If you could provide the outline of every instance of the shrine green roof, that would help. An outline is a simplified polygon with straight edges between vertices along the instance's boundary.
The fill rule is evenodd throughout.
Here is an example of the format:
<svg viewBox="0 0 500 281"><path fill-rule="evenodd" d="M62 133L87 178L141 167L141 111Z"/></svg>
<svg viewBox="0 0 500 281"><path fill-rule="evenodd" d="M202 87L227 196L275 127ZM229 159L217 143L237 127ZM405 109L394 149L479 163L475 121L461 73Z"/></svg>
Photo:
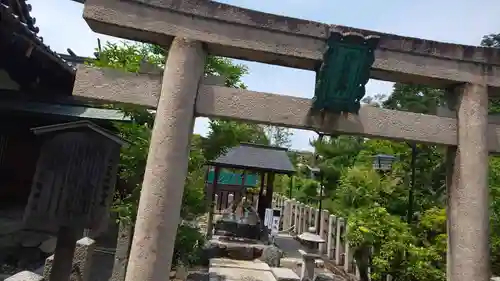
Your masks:
<svg viewBox="0 0 500 281"><path fill-rule="evenodd" d="M226 171L221 171L219 174L218 184L221 185L237 185L241 186L242 184L242 174L238 173L234 173ZM245 185L243 186L249 187L253 187L257 185L257 175L255 174L246 174L245 177ZM213 170L208 173L207 183L212 184L214 180L214 172Z"/></svg>

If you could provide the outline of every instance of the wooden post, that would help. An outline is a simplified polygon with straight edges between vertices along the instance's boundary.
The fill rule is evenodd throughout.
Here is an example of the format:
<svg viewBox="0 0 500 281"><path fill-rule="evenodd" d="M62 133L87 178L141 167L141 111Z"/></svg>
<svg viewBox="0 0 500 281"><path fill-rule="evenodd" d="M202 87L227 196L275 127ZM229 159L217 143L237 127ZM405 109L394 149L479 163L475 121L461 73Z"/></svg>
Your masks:
<svg viewBox="0 0 500 281"><path fill-rule="evenodd" d="M261 172L261 177L260 182L261 184L259 192L257 206L258 206L257 210L259 217L262 222L264 221L265 213L265 206L264 191L266 174L265 172Z"/></svg>
<svg viewBox="0 0 500 281"><path fill-rule="evenodd" d="M207 237L210 238L212 237L213 227L213 213L215 212L217 204L218 204L218 197L217 192L218 180L220 172L220 167L215 167L214 174L214 179L212 183L212 187L211 190L212 190L210 202L209 215L207 225Z"/></svg>
<svg viewBox="0 0 500 281"><path fill-rule="evenodd" d="M72 270L73 258L77 241L84 228L76 230L74 228L66 227L60 227L58 231L56 248L54 254L54 260L52 265L52 269L50 275L49 281L65 281L69 280Z"/></svg>
<svg viewBox="0 0 500 281"><path fill-rule="evenodd" d="M266 190L266 198L265 200L266 204L265 208L272 208L273 194L273 188L275 176L275 174L271 172L269 172L267 177Z"/></svg>

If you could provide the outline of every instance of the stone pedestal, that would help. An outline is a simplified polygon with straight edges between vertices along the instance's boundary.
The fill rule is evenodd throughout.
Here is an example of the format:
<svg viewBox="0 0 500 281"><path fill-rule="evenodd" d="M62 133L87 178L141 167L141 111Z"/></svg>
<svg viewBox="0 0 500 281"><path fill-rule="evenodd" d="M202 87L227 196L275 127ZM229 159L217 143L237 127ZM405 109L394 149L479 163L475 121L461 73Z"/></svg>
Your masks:
<svg viewBox="0 0 500 281"><path fill-rule="evenodd" d="M307 253L303 250L299 250L303 260L301 268L301 281L313 281L314 279L315 260L320 258L322 257L316 254Z"/></svg>

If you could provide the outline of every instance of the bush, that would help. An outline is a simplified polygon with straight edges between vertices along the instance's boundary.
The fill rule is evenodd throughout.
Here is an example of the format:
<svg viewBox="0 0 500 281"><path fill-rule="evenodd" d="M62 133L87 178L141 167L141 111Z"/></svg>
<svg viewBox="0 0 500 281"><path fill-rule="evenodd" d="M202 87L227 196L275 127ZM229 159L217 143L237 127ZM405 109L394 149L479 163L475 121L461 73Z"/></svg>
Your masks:
<svg viewBox="0 0 500 281"><path fill-rule="evenodd" d="M174 268L180 263L188 266L197 265L201 264L202 253L206 240L205 236L200 232L199 228L183 224L180 224L178 228L175 242L174 251L172 262L172 268Z"/></svg>

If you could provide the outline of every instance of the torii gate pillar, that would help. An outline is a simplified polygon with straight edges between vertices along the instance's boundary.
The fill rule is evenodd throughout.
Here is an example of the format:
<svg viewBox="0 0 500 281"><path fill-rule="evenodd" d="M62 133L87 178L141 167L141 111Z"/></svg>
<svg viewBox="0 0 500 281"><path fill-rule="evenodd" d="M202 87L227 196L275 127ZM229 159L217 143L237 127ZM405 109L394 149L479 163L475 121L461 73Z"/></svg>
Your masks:
<svg viewBox="0 0 500 281"><path fill-rule="evenodd" d="M188 165L190 137L192 133L194 124L194 106L199 83L203 75L205 56L201 42L176 37L172 42L165 67L160 95L149 150L133 239L125 281L153 281L164 280L169 277L184 188Z"/></svg>
<svg viewBox="0 0 500 281"><path fill-rule="evenodd" d="M485 281L490 279L489 230L489 200L488 177L488 151L487 147L488 111L488 86L475 84L465 84L458 88L455 94L457 99L456 105L458 124L458 144L456 148L448 147L448 170L447 186L448 204L447 213L448 235L447 280L458 281Z"/></svg>

